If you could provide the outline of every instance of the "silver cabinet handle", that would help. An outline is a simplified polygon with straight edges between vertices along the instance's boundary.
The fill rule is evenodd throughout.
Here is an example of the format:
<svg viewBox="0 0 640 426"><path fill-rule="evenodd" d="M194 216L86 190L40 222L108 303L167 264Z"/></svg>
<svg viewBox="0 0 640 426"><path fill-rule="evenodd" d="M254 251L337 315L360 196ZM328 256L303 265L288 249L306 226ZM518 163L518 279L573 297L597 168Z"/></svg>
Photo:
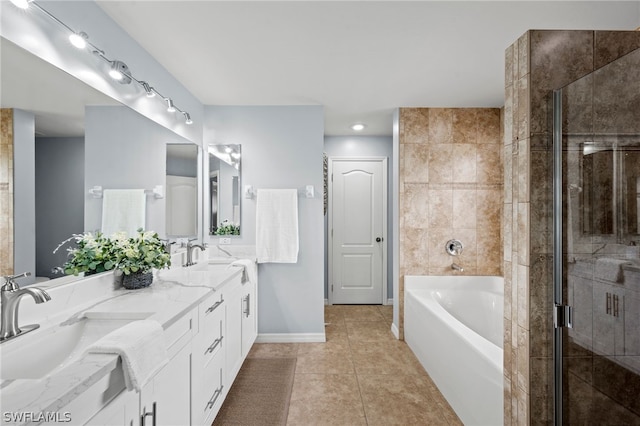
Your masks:
<svg viewBox="0 0 640 426"><path fill-rule="evenodd" d="M246 304L245 307L243 311L243 315L244 313L246 317L249 317L250 315L250 294L248 294L243 298L243 302L247 303Z"/></svg>
<svg viewBox="0 0 640 426"><path fill-rule="evenodd" d="M214 351L218 345L220 345L222 341L224 336L221 336L213 342L211 346L207 348L206 352L205 350L205 355Z"/></svg>
<svg viewBox="0 0 640 426"><path fill-rule="evenodd" d="M614 294L613 297L613 315L614 317L618 317L619 313L619 296Z"/></svg>
<svg viewBox="0 0 640 426"><path fill-rule="evenodd" d="M606 295L606 314L611 314L611 293L607 292Z"/></svg>
<svg viewBox="0 0 640 426"><path fill-rule="evenodd" d="M210 313L214 311L216 309L223 303L224 303L224 299L222 297L221 300L216 302L216 303L209 307L205 312L206 313Z"/></svg>
<svg viewBox="0 0 640 426"><path fill-rule="evenodd" d="M152 419L152 426L156 426L156 402L153 402L152 407L152 411L150 412L146 412L146 406L143 410L143 414L141 416L141 426L146 426L146 417L151 415Z"/></svg>
<svg viewBox="0 0 640 426"><path fill-rule="evenodd" d="M220 396L224 387L222 384L218 389L216 389L211 399L207 402L206 407L208 409L212 409L215 404L217 400Z"/></svg>

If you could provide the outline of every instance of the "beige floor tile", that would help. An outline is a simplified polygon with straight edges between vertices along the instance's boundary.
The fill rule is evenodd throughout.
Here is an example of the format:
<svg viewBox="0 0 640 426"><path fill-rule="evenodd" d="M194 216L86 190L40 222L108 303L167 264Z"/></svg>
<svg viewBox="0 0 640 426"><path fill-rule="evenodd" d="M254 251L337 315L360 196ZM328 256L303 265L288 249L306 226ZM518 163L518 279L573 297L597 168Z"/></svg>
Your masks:
<svg viewBox="0 0 640 426"><path fill-rule="evenodd" d="M381 305L377 307L381 315L382 315L386 322L391 323L393 322L393 305Z"/></svg>
<svg viewBox="0 0 640 426"><path fill-rule="evenodd" d="M295 343L254 343L247 357L260 358L272 358L276 357L285 358L296 358L299 344Z"/></svg>
<svg viewBox="0 0 640 426"><path fill-rule="evenodd" d="M386 342L395 339L391 331L389 324L382 320L380 321L372 321L350 322L346 323L347 332L350 342Z"/></svg>
<svg viewBox="0 0 640 426"><path fill-rule="evenodd" d="M325 343L299 343L298 356L310 354L344 354L349 355L351 351L348 339L346 333L332 335Z"/></svg>
<svg viewBox="0 0 640 426"><path fill-rule="evenodd" d="M448 423L436 402L432 398L429 386L423 376L411 375L363 375L358 378L368 425L447 425Z"/></svg>
<svg viewBox="0 0 640 426"><path fill-rule="evenodd" d="M354 306L349 306L343 311L345 322L359 321L381 321L385 319L380 312L378 306L360 305Z"/></svg>
<svg viewBox="0 0 640 426"><path fill-rule="evenodd" d="M296 374L355 374L353 363L349 352L336 353L317 353L297 354Z"/></svg>
<svg viewBox="0 0 640 426"><path fill-rule="evenodd" d="M377 343L365 342L351 342L352 358L357 374L379 374L424 375L427 373L408 347L405 342L397 341L390 341Z"/></svg>
<svg viewBox="0 0 640 426"><path fill-rule="evenodd" d="M357 381L355 375L329 375L307 374L296 374L294 382L288 416L287 425L293 426L322 425L366 425L364 411Z"/></svg>
<svg viewBox="0 0 640 426"><path fill-rule="evenodd" d="M325 306L324 317L325 324L330 324L340 322L344 322L344 310L340 308L341 309L336 309L336 304L331 306Z"/></svg>

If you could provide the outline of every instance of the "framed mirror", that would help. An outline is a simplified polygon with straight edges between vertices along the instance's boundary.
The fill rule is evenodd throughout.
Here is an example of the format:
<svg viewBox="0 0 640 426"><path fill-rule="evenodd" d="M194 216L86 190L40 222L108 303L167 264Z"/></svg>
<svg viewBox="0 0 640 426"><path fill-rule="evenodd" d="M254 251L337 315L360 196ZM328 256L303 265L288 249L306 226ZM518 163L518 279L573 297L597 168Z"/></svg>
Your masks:
<svg viewBox="0 0 640 426"><path fill-rule="evenodd" d="M241 229L240 225L241 211L241 146L237 144L222 145L218 144L212 144L208 146L209 166L208 174L209 186L209 207L207 212L209 221L209 235L225 235L229 236L240 235Z"/></svg>
<svg viewBox="0 0 640 426"><path fill-rule="evenodd" d="M167 144L166 157L166 237L197 237L198 180L198 147L193 144Z"/></svg>

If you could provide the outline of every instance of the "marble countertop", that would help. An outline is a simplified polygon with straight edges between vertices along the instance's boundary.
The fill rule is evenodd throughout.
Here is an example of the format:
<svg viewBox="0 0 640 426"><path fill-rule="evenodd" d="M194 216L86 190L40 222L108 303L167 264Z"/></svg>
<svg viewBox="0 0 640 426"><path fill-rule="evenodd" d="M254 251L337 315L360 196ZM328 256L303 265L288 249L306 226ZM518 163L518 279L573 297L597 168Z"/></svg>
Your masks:
<svg viewBox="0 0 640 426"><path fill-rule="evenodd" d="M32 333L46 333L50 326L77 321L88 315L99 316L104 315L105 318L122 318L143 312L148 315L147 319L157 320L165 330L194 308L207 296L221 287L242 272L242 268L225 265L210 265L202 263L188 268L179 267L168 270L155 271L152 286L143 289L129 290L112 285L113 274L103 274L99 277L75 281L56 293L56 287L47 288L54 300L67 298L69 305L63 310L40 319L41 329ZM0 395L3 413L23 413L60 412L71 402L91 386L118 367L119 359L117 355L99 354L89 354L72 362L67 366L42 379L28 379L4 380L0 382ZM83 290L86 286L100 286L101 294L97 297L86 297L80 304L70 296ZM33 312L46 303L30 309ZM70 285L82 287L69 289ZM46 356L46 348L43 348L43 356ZM13 341L19 342L20 336ZM58 301L58 305L65 303Z"/></svg>

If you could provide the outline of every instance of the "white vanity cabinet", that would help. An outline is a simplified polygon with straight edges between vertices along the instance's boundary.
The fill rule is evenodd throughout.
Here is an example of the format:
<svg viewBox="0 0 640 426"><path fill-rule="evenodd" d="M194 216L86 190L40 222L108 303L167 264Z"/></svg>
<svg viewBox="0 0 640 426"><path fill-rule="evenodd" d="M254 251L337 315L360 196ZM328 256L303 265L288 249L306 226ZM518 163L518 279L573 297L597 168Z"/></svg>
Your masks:
<svg viewBox="0 0 640 426"><path fill-rule="evenodd" d="M242 346L242 354L243 360L247 356L251 348L257 337L257 308L256 285L252 282L247 281L242 284L242 317L241 324Z"/></svg>

